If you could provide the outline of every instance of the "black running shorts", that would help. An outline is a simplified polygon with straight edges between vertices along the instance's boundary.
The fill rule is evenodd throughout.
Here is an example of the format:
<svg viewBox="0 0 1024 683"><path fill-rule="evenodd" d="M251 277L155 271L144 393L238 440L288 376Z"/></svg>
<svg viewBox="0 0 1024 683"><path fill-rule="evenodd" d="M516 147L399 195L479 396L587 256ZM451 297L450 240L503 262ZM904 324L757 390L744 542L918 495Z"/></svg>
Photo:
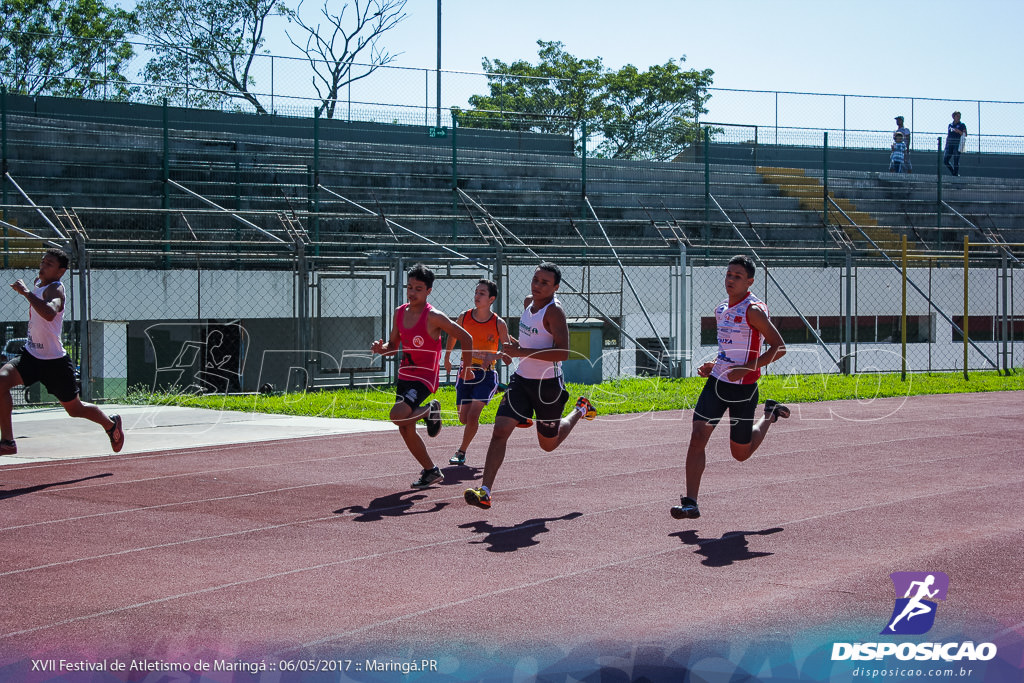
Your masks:
<svg viewBox="0 0 1024 683"><path fill-rule="evenodd" d="M418 381L401 379L396 382L396 402L404 402L414 409L420 407L423 402L432 393L426 385Z"/></svg>
<svg viewBox="0 0 1024 683"><path fill-rule="evenodd" d="M26 387L37 382L41 383L49 393L56 397L61 402L73 401L78 395L78 391L75 373L75 368L69 355L56 359L45 360L36 358L26 349L17 357L7 363L16 368Z"/></svg>
<svg viewBox="0 0 1024 683"><path fill-rule="evenodd" d="M538 432L543 436L552 436L552 424L556 435L565 405L569 397L561 377L540 380L524 378L514 373L503 396L496 413L497 417L513 417L521 424L525 424L529 418L536 418Z"/></svg>
<svg viewBox="0 0 1024 683"><path fill-rule="evenodd" d="M751 440L755 413L759 400L758 384L735 384L722 381L714 377L709 377L699 397L694 412L693 421L705 421L713 426L717 425L728 409L730 416L730 440L738 444L748 444Z"/></svg>

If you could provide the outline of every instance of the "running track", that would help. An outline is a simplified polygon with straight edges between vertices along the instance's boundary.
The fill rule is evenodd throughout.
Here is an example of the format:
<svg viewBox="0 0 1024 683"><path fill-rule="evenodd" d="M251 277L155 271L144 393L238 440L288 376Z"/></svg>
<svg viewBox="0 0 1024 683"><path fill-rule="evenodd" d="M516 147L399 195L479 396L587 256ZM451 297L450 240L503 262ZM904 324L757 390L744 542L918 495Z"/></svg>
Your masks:
<svg viewBox="0 0 1024 683"><path fill-rule="evenodd" d="M533 430L514 433L489 512L465 505L461 492L479 473L490 428L482 427L464 468L447 467L445 484L422 492L408 489L418 470L393 431L0 467L0 681L148 681L531 680L599 680L682 679L687 671L709 681L749 672L765 680L853 680L854 662L830 662L832 642L876 641L894 606L891 571L942 571L950 576L950 590L929 633L909 640L996 642L998 658L976 666L972 681L1020 681L1024 670L1024 495L1024 394L993 393L802 405L772 428L762 449L746 464L730 460L723 428L712 437L698 520L676 521L667 512L678 499L690 411L609 417L582 423L555 454L540 451ZM32 660L267 665L255 675L212 671L203 674L32 672ZM357 671L369 661L395 666L434 659L438 670L429 674ZM436 461L447 462L462 429L447 427L428 445ZM307 660L330 670L351 659L346 673L274 672L273 667L308 668Z"/></svg>

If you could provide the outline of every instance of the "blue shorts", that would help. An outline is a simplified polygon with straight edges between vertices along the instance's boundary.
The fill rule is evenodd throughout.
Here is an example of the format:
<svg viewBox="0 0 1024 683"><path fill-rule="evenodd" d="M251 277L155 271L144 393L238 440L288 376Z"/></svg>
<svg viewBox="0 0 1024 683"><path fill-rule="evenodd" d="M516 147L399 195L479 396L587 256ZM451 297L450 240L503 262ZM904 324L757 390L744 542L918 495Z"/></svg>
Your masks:
<svg viewBox="0 0 1024 683"><path fill-rule="evenodd" d="M457 405L463 405L475 401L480 401L486 405L493 397L496 392L498 381L498 376L496 370L487 370L477 367L473 367L473 379L468 381L464 380L460 376L456 383Z"/></svg>

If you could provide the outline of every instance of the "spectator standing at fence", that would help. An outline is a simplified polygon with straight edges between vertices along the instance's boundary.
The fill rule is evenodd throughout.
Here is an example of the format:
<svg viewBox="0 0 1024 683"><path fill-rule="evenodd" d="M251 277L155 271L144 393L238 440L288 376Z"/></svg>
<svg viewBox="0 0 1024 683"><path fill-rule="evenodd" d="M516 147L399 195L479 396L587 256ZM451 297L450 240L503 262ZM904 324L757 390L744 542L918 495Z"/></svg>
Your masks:
<svg viewBox="0 0 1024 683"><path fill-rule="evenodd" d="M468 449L479 428L479 418L483 409L494 396L498 385L497 363L498 359L511 360L499 353L500 346L509 342L507 323L491 310L498 293L497 283L488 279L480 279L474 290L474 307L460 314L456 322L473 337L473 353L470 379L463 378L463 367L456 382L456 402L459 420L465 427L460 447L449 460L449 464L460 465L465 464ZM446 372L451 372L451 355L457 339L449 335L444 361Z"/></svg>
<svg viewBox="0 0 1024 683"><path fill-rule="evenodd" d="M472 338L466 331L427 301L435 279L434 273L421 263L408 270L406 290L407 302L396 309L390 336L386 344L382 338L372 343L372 353L388 356L401 352L395 403L390 412L390 420L397 425L407 448L422 467L420 478L411 484L412 488L425 488L442 481L444 477L439 467L435 466L422 439L416 431L416 423L423 418L426 424L428 436L435 437L441 430L441 416L440 403L436 399L424 406L425 399L438 390L443 332L458 338L463 351L463 369L471 368Z"/></svg>
<svg viewBox="0 0 1024 683"><path fill-rule="evenodd" d="M780 418L789 418L790 408L773 400L766 401L764 415L755 421L755 411L759 401L758 382L761 368L782 357L786 352L785 344L769 317L766 304L748 291L754 281L755 265L748 255L736 255L729 262L725 278L726 300L719 304L715 311L719 352L715 361L703 363L697 371L699 376L708 378L698 399L693 415L692 430L685 461L686 494L681 497L681 504L670 509L675 519L700 518L697 497L706 462L706 446L714 429L728 409L730 416L730 446L732 458L742 462L750 458L762 443L770 426ZM762 340L768 345L762 353Z"/></svg>
<svg viewBox="0 0 1024 683"><path fill-rule="evenodd" d="M44 253L32 290L20 279L11 284L11 288L29 302L29 317L26 344L20 355L6 363L0 370L0 455L12 455L18 452L13 432L11 389L22 384L26 386L39 382L58 399L69 416L91 420L106 430L112 448L115 453L122 449L125 437L120 415L106 415L97 405L83 402L80 397L74 364L64 348L61 339L66 294L61 279L69 266L69 257L61 249L51 248Z"/></svg>
<svg viewBox="0 0 1024 683"><path fill-rule="evenodd" d="M964 140L967 134L967 128L960 120L961 114L958 110L952 113L952 122L948 125L948 129L943 162L950 171L953 176L959 176L959 162Z"/></svg>
<svg viewBox="0 0 1024 683"><path fill-rule="evenodd" d="M906 145L903 141L903 134L897 131L894 135L894 140L891 146L890 166L889 171L895 173L903 172L903 168L906 154Z"/></svg>
<svg viewBox="0 0 1024 683"><path fill-rule="evenodd" d="M904 117L901 115L895 117L897 127L894 133L894 140L896 132L903 135L903 141L906 146L902 167L902 171L906 173L912 173L912 166L910 157L911 145L911 133L909 129L904 126Z"/></svg>
<svg viewBox="0 0 1024 683"><path fill-rule="evenodd" d="M582 417L593 421L597 411L587 398L580 396L573 411L563 419L562 414L569 395L565 388L560 363L569 357L569 333L567 319L556 295L561 279L561 271L555 263L543 262L536 268L531 283L531 295L524 300L524 309L519 326L519 339L511 338L503 350L506 355L520 359L497 411L480 486L466 490L464 494L467 503L486 509L491 507L491 489L506 452L507 441L517 426L527 427L535 417L539 445L546 453L555 450L571 432Z"/></svg>

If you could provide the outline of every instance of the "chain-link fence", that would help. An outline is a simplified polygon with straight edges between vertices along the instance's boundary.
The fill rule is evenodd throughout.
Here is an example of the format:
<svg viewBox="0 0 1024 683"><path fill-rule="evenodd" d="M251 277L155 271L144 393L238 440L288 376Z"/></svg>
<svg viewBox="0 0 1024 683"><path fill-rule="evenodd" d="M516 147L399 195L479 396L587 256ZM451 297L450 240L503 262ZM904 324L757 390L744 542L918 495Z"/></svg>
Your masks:
<svg viewBox="0 0 1024 683"><path fill-rule="evenodd" d="M78 239L75 266L64 279L69 293L64 342L82 369L84 395L94 400L122 400L129 390L209 392L307 391L393 382L394 362L370 354L372 341L389 336L395 307L404 302L404 270L421 260L438 273L430 301L453 318L471 306L476 281L483 276L497 281L502 295L496 311L508 320L514 336L534 267L548 255L533 249L501 247L461 260L428 244L417 253L396 254L357 266L330 258L290 259L290 268L229 269L223 257L200 253L204 242L174 254L173 261L200 265L165 269L80 266L95 260L108 263L127 246L104 256ZM1019 264L993 253L990 245L973 245L965 273L964 261L913 254L906 269L908 286L904 289L901 261L881 266L877 259L854 256L844 265L827 266L798 255L761 250L753 292L765 300L790 352L769 371L778 374L1010 370L1024 366L1024 275ZM585 258L553 253L564 271L559 297L571 325L571 358L563 365L568 380L588 383L635 375L693 376L697 365L717 355L714 309L724 298L724 269L731 252L696 253L669 248L628 254L595 249ZM6 340L23 338L27 315L22 299L11 295L0 306ZM8 282L31 275L24 269L3 272ZM37 391L18 400L43 402L49 397Z"/></svg>
<svg viewBox="0 0 1024 683"><path fill-rule="evenodd" d="M759 145L756 158L732 159L715 139L731 129L710 125L690 156L671 162L589 158L582 138L536 131L536 122L516 115L462 127L457 113L452 129L394 124L345 124L316 117L270 117L123 104L17 100L2 100L4 276L29 278L46 243L70 244L76 258L69 285L67 344L81 365L85 391L94 399L118 399L128 390L256 391L350 386L393 379L394 365L368 353L372 340L388 336L393 308L403 302L404 268L421 259L440 273L431 302L453 317L470 306L475 279L490 276L502 287L498 310L515 325L535 264L552 259L566 271L560 295L573 326L570 377L587 381L648 373L686 376L715 351L712 311L723 296L723 266L734 252L756 253L763 262L754 290L766 299L791 351L774 372L859 372L901 369L904 356L911 371L1020 367L1022 359L1020 180L890 174L844 169L830 146L803 149L818 166L791 155L772 165ZM23 337L26 313L15 296L3 311L5 341ZM910 253L906 320L903 315L901 242L906 236ZM963 237L971 240L965 307Z"/></svg>

